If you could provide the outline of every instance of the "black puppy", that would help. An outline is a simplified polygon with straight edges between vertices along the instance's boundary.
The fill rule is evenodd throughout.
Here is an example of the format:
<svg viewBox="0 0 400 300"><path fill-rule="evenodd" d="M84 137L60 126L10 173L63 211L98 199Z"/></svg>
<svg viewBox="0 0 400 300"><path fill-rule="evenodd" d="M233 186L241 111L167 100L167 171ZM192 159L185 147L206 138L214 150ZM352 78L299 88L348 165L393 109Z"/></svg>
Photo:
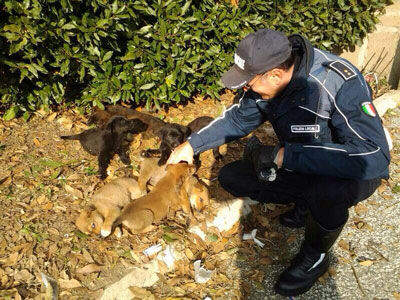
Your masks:
<svg viewBox="0 0 400 300"><path fill-rule="evenodd" d="M130 140L128 136L130 134L136 134L145 131L147 128L147 124L137 119L133 119L129 120L121 116L113 116L105 125L104 129L90 129L76 135L66 136L61 136L62 139L79 140L83 148L90 154L98 156L100 178L104 180L107 176L106 170L111 159L116 152L124 164L130 164L130 160L127 152L129 149L129 144Z"/></svg>
<svg viewBox="0 0 400 300"><path fill-rule="evenodd" d="M160 160L158 161L158 165L160 166L166 163L170 155L175 148L186 140L192 132L197 132L206 126L213 121L213 118L205 116L198 118L194 120L186 126L174 123L168 123L160 129L159 134L161 140L160 149L151 149L142 151L141 155L145 157L151 157L155 154L161 154ZM215 159L221 159L222 157L217 147L213 149L213 152ZM197 162L199 159L199 154L194 157Z"/></svg>
<svg viewBox="0 0 400 300"><path fill-rule="evenodd" d="M173 123L167 123L158 131L158 135L161 140L160 149L151 149L142 151L141 155L145 157L151 157L156 154L161 154L160 160L158 161L158 165L160 166L165 164L173 150L187 139L191 132L191 130L187 127L179 124Z"/></svg>

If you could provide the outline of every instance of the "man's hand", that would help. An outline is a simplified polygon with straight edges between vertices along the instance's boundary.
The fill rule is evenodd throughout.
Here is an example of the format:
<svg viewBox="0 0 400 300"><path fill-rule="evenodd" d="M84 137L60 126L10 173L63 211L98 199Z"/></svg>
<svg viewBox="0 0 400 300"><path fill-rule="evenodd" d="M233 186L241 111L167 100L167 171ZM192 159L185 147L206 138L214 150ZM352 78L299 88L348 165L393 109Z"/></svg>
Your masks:
<svg viewBox="0 0 400 300"><path fill-rule="evenodd" d="M271 181L275 180L276 174L277 165L274 160L276 159L279 151L282 156L281 146L279 144L276 146L267 146L263 145L257 137L253 136L248 142L244 150L243 159L252 163L259 179L263 181Z"/></svg>
<svg viewBox="0 0 400 300"><path fill-rule="evenodd" d="M167 162L167 166L169 164L175 164L184 161L188 162L189 166L193 164L193 160L194 152L189 142L186 141L177 147L171 154Z"/></svg>

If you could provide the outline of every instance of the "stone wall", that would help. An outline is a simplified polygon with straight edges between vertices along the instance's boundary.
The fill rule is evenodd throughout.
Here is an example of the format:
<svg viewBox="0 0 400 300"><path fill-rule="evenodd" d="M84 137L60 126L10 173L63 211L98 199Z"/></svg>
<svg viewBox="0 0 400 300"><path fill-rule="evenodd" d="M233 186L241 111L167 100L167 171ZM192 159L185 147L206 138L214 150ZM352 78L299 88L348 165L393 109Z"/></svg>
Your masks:
<svg viewBox="0 0 400 300"><path fill-rule="evenodd" d="M376 26L376 31L372 32L365 38L361 47L356 47L348 51L345 51L339 55L349 60L360 69L364 69L365 72L374 72L381 78L386 76L393 89L400 89L399 79L400 81L400 0L395 0L393 5L388 6L386 9L386 14L380 17L380 24Z"/></svg>

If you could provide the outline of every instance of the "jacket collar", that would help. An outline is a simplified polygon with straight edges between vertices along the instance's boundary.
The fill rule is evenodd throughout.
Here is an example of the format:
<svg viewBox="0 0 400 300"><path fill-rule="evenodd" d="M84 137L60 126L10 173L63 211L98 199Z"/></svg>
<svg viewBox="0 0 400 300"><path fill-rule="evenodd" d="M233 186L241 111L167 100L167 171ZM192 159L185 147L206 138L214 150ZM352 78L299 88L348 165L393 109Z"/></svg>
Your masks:
<svg viewBox="0 0 400 300"><path fill-rule="evenodd" d="M289 96L293 91L304 89L307 85L307 79L309 76L310 70L314 60L314 53L313 48L310 42L299 34L293 34L288 37L296 54L297 58L295 59L299 60L297 69L288 85L283 92L281 97Z"/></svg>

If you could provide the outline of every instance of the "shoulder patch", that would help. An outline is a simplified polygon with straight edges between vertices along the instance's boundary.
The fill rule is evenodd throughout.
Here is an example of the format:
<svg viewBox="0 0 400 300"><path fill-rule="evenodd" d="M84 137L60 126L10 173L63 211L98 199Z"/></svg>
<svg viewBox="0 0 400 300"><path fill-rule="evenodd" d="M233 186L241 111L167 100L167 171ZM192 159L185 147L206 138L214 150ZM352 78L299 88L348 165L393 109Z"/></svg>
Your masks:
<svg viewBox="0 0 400 300"><path fill-rule="evenodd" d="M332 69L342 77L345 79L343 80L348 80L358 75L348 66L348 65L341 61L337 60L338 61L333 61L325 65L327 66L327 67Z"/></svg>

